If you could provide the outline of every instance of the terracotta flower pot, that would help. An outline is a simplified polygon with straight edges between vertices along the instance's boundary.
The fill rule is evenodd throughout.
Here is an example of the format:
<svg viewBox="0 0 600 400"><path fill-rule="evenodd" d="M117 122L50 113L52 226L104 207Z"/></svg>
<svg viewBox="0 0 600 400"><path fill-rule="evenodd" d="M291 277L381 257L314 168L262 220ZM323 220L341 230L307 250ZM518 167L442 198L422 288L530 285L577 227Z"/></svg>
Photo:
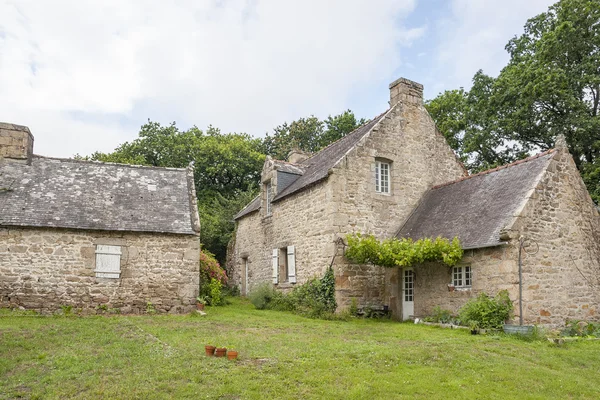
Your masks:
<svg viewBox="0 0 600 400"><path fill-rule="evenodd" d="M238 355L238 353L239 352L230 350L230 351L227 352L227 357L229 360L233 360L237 359Z"/></svg>
<svg viewBox="0 0 600 400"><path fill-rule="evenodd" d="M216 348L215 352L215 356L218 357L224 357L226 355L227 349L225 348Z"/></svg>
<svg viewBox="0 0 600 400"><path fill-rule="evenodd" d="M455 290L455 286L451 285L448 285L448 289L450 292L454 292Z"/></svg>
<svg viewBox="0 0 600 400"><path fill-rule="evenodd" d="M206 355L211 357L214 356L215 351L216 347L215 346L207 345L206 344L205 349Z"/></svg>
<svg viewBox="0 0 600 400"><path fill-rule="evenodd" d="M205 311L204 310L205 305L202 303L197 303L197 310L201 311Z"/></svg>

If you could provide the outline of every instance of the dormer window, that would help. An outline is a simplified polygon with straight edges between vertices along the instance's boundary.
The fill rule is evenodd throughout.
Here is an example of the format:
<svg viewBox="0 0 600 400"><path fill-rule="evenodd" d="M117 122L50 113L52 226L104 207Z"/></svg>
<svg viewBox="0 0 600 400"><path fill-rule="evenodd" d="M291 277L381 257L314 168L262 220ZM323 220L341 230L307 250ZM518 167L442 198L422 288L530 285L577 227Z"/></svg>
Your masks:
<svg viewBox="0 0 600 400"><path fill-rule="evenodd" d="M375 187L377 193L388 194L390 193L390 163L385 161L376 161L375 170Z"/></svg>
<svg viewBox="0 0 600 400"><path fill-rule="evenodd" d="M272 214L272 204L271 206L272 196L271 192L272 190L272 185L270 181L269 182L265 184L266 200L266 215L269 216Z"/></svg>

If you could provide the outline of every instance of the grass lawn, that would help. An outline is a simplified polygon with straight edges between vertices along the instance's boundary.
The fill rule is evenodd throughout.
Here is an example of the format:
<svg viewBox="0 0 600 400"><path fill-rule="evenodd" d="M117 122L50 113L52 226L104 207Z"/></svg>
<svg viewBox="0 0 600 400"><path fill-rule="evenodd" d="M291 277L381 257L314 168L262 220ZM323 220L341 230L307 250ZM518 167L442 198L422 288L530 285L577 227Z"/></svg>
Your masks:
<svg viewBox="0 0 600 400"><path fill-rule="evenodd" d="M71 399L105 398L110 399L214 398L233 399L330 398L334 399L451 398L491 399L498 398L600 398L600 341L582 341L556 347L548 342L528 342L505 336L472 336L467 331L375 320L331 321L312 320L282 312L256 310L246 301L235 299L233 305L208 309L208 316L172 315L70 317L46 317L16 316L8 311L0 311L0 399L24 398ZM204 357L205 344L221 345L240 351L239 361Z"/></svg>

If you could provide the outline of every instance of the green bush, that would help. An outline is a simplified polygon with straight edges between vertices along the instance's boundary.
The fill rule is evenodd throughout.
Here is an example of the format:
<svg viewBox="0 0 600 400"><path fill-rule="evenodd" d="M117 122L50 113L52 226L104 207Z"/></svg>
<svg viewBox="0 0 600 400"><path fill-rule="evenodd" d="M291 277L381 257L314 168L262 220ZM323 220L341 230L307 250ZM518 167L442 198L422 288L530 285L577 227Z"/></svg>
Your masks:
<svg viewBox="0 0 600 400"><path fill-rule="evenodd" d="M432 315L428 316L423 319L426 322L442 323L446 324L452 322L452 315L450 311L443 309L439 306L435 306L432 311Z"/></svg>
<svg viewBox="0 0 600 400"><path fill-rule="evenodd" d="M566 326L561 332L561 336L572 337L600 337L600 323L587 322L578 320L570 320L572 321L567 321Z"/></svg>
<svg viewBox="0 0 600 400"><path fill-rule="evenodd" d="M485 293L481 293L476 299L469 300L459 311L459 318L463 325L477 325L478 328L485 329L501 329L506 320L512 317L513 305L509 297L507 290L501 290L494 299Z"/></svg>
<svg viewBox="0 0 600 400"><path fill-rule="evenodd" d="M225 271L223 270L218 262L210 252L203 250L200 254L200 280L199 297L206 299L206 304L214 306L221 305L225 303L224 285L226 285L228 280Z"/></svg>
<svg viewBox="0 0 600 400"><path fill-rule="evenodd" d="M273 288L272 284L265 283L258 286L250 292L249 297L253 305L258 309L270 309L282 311L290 311L313 318L330 318L335 311L337 306L335 299L335 280L333 271L330 267L322 278L313 278L304 284L296 286L292 291L286 294L279 291Z"/></svg>
<svg viewBox="0 0 600 400"><path fill-rule="evenodd" d="M262 283L254 288L249 294L248 296L252 304L258 309L272 309L274 304L273 303L274 300L282 294L276 291L270 283Z"/></svg>

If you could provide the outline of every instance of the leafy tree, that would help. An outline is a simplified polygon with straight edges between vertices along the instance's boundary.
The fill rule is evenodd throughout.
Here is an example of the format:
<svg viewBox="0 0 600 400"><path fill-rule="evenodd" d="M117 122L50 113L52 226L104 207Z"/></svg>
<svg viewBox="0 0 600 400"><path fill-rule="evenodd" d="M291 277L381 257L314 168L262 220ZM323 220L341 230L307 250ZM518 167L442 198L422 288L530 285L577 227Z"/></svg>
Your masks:
<svg viewBox="0 0 600 400"><path fill-rule="evenodd" d="M600 156L600 118L598 114L600 106L600 3L596 0L562 0L551 6L548 11L526 21L523 34L510 40L505 48L512 58L496 79L486 76L480 71L475 75L470 92L458 91L446 92L427 103L427 107L452 146L472 171L521 158L529 153L552 148L558 134L565 134L571 152L589 190L596 202L600 202L600 188L598 160Z"/></svg>

